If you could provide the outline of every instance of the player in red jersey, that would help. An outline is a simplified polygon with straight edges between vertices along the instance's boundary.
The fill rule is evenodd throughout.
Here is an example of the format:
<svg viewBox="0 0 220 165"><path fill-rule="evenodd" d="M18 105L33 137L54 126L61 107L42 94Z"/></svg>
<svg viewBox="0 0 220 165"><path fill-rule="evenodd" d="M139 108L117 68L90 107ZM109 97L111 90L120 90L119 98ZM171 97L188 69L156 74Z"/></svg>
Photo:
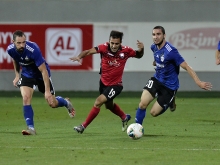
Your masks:
<svg viewBox="0 0 220 165"><path fill-rule="evenodd" d="M137 44L138 50L134 50L130 47L121 45L122 41L123 33L118 31L111 31L110 33L109 42L104 43L90 49L82 51L78 56L69 59L73 61L77 61L80 63L81 59L89 55L99 53L101 56L101 66L100 73L101 75L99 89L100 95L96 99L94 105L91 110L86 119L81 125L73 127L75 128L73 129L79 133L83 133L84 129L93 121L100 111L101 105L105 104L106 109L110 110L113 113L121 118L122 122L122 131L126 130L128 122L131 118L130 114L125 114L117 104L112 101L116 96L120 94L123 88L122 77L124 69L127 59L131 57L140 58L144 55L144 47L143 43L137 40Z"/></svg>

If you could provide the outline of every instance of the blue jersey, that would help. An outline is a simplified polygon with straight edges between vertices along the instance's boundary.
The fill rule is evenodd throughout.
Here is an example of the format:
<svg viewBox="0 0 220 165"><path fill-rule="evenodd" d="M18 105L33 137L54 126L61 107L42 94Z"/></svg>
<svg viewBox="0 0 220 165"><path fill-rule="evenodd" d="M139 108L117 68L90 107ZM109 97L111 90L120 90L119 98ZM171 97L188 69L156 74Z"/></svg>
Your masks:
<svg viewBox="0 0 220 165"><path fill-rule="evenodd" d="M41 64L45 63L49 76L50 78L50 70L48 65L43 57L41 52L40 49L36 43L28 41L26 41L26 44L23 52L22 53L18 53L14 44L13 43L8 46L7 49L7 53L18 63L19 63L22 68L22 70L21 74L26 77L31 78L37 78L42 79L42 75L39 69L38 68Z"/></svg>
<svg viewBox="0 0 220 165"><path fill-rule="evenodd" d="M220 51L220 42L219 40L218 47L218 51Z"/></svg>
<svg viewBox="0 0 220 165"><path fill-rule="evenodd" d="M170 89L175 90L177 90L179 87L179 81L178 77L180 68L180 64L185 61L176 48L172 46L169 42L166 42L164 46L159 50L158 49L156 45L154 44L151 45L151 50L153 51L154 55L154 59L156 63L156 72L154 75L155 78L164 85Z"/></svg>

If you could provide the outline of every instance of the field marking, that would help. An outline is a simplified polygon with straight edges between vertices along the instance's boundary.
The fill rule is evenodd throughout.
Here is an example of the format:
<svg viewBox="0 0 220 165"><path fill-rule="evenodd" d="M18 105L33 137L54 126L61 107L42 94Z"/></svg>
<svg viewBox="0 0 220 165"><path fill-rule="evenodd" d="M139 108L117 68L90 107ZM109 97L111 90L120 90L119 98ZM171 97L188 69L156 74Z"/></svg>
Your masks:
<svg viewBox="0 0 220 165"><path fill-rule="evenodd" d="M178 101L178 105L219 105L220 103L216 102L211 102L205 103L207 102L200 103L202 102L198 103L191 103L181 102L179 103ZM138 106L138 102L134 102L130 101L131 102L120 102L120 104L127 104L125 105L130 104L128 105L133 104L137 104ZM32 103L32 105L43 105L41 104L46 105L48 104L45 102L43 103ZM78 104L93 104L93 102L78 102ZM0 104L6 105L11 104L12 104L12 103L4 102ZM20 105L23 103L13 103L14 106L15 105Z"/></svg>
<svg viewBox="0 0 220 165"><path fill-rule="evenodd" d="M173 151L171 150L176 151L220 151L220 149L216 148L218 149L211 148L207 149L209 148L190 148L192 149L188 148L179 149L165 148L127 148L127 147L125 148L121 147L123 148L117 147L119 148L111 147L94 148L87 147L89 148L77 147L40 147L24 146L0 146L0 148L4 148L21 149L49 149L47 148L52 149L61 149L78 150L168 150Z"/></svg>

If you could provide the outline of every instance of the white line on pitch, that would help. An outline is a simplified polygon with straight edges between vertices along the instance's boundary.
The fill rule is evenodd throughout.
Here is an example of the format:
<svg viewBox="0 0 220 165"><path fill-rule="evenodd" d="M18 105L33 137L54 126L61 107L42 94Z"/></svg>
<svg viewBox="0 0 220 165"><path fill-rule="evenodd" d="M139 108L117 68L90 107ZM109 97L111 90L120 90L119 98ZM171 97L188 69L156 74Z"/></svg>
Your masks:
<svg viewBox="0 0 220 165"><path fill-rule="evenodd" d="M45 148L54 149L63 149L80 150L132 150L130 149L135 150L174 150L178 151L176 150L187 151L220 151L220 149L216 148L217 149L213 148L186 148L180 149L164 148L125 148L121 147L123 148L117 147L119 148L113 147L96 148L90 148L74 147L57 147L59 146L51 147L40 147L24 146L0 146L0 148L14 148L31 149L47 149Z"/></svg>

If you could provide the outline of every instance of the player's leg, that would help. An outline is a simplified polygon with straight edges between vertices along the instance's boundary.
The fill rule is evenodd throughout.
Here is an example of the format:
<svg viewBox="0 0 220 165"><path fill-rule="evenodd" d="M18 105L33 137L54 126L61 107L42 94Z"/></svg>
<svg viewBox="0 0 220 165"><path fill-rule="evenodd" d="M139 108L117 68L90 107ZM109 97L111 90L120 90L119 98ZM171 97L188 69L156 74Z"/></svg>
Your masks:
<svg viewBox="0 0 220 165"><path fill-rule="evenodd" d="M162 114L167 110L169 106L172 101L176 91L174 91L163 86L160 86L160 92L159 92L157 100L152 107L151 112L150 110L151 115L155 117Z"/></svg>
<svg viewBox="0 0 220 165"><path fill-rule="evenodd" d="M112 113L120 117L122 121L126 120L127 116L123 110L121 109L119 105L113 102L113 100L110 100L106 102L105 105L106 109L110 110ZM131 116L130 118L130 114L128 118L129 118L130 121Z"/></svg>
<svg viewBox="0 0 220 165"><path fill-rule="evenodd" d="M31 105L32 98L35 87L36 89L35 83L36 83L34 79L30 79L23 76L22 75L18 83L18 86L20 89L21 94L23 102L23 113L25 121L27 126L27 130L22 130L22 134L25 135L35 135L36 133L35 129L34 128L34 113L33 109Z"/></svg>
<svg viewBox="0 0 220 165"><path fill-rule="evenodd" d="M49 81L50 79L50 89L52 96L53 100L51 104L48 103L50 107L55 108L62 107L66 107L67 110L69 115L71 118L75 116L75 110L69 98L65 98L65 99L61 96L55 96L55 89L52 82L52 80L50 77ZM37 80L38 84L38 88L41 93L44 93L45 91L45 86L43 80Z"/></svg>
<svg viewBox="0 0 220 165"><path fill-rule="evenodd" d="M141 99L139 103L139 105L137 109L136 114L135 122L141 124L141 126L146 115L146 110L148 106L153 100L155 97L157 93L157 87L158 85L156 80L154 79L156 78L153 78L149 79L147 83L143 89L142 96L141 94Z"/></svg>
<svg viewBox="0 0 220 165"><path fill-rule="evenodd" d="M138 108L136 112L135 122L141 124L141 126L146 115L146 110L148 106L153 100L154 98L148 90L144 89L141 96L141 100L140 100Z"/></svg>
<svg viewBox="0 0 220 165"><path fill-rule="evenodd" d="M101 106L105 103L109 101L111 101L107 106L109 107L106 107L112 109L113 107L113 100L121 91L123 88L124 87L119 87L115 86L113 87L105 86L100 80L99 89L100 95L96 99L94 105L90 111L86 119L81 125L77 126L74 127L74 131L75 130L79 133L83 133L84 129L93 121L100 111ZM120 89L117 89L118 88Z"/></svg>
<svg viewBox="0 0 220 165"><path fill-rule="evenodd" d="M97 97L93 107L92 108L89 113L86 119L81 125L77 126L74 127L74 130L77 131L77 132L82 134L87 126L94 120L99 113L100 111L101 106L107 101L106 97L102 94Z"/></svg>
<svg viewBox="0 0 220 165"><path fill-rule="evenodd" d="M161 106L160 105L157 100L153 105L151 109L150 114L154 117L155 117L163 113L164 111L163 107Z"/></svg>
<svg viewBox="0 0 220 165"><path fill-rule="evenodd" d="M125 131L127 128L128 122L131 118L130 114L125 114L125 112L121 109L119 105L113 102L114 98L118 96L122 91L123 90L123 86L107 86L109 87L104 87L102 91L103 95L107 98L107 102L106 100L105 105L106 109L110 110L113 113L121 118L122 122L122 131Z"/></svg>
<svg viewBox="0 0 220 165"><path fill-rule="evenodd" d="M122 131L125 131L127 129L128 123L131 118L131 115L130 114L126 114L120 107L118 104L114 103L113 104L113 100L109 100L111 101L107 101L105 104L107 110L108 109L113 113L121 118L122 122Z"/></svg>
<svg viewBox="0 0 220 165"><path fill-rule="evenodd" d="M174 112L176 109L175 96L176 93L175 93L170 103L169 107L171 112Z"/></svg>
<svg viewBox="0 0 220 165"><path fill-rule="evenodd" d="M113 102L114 98L120 94L123 88L122 86L111 86L104 88L103 93L107 99L107 102L106 100L105 105L106 109L110 110L112 113L120 117L122 121L125 120L127 116L126 115L120 107L119 105ZM129 119L130 121L130 116Z"/></svg>

